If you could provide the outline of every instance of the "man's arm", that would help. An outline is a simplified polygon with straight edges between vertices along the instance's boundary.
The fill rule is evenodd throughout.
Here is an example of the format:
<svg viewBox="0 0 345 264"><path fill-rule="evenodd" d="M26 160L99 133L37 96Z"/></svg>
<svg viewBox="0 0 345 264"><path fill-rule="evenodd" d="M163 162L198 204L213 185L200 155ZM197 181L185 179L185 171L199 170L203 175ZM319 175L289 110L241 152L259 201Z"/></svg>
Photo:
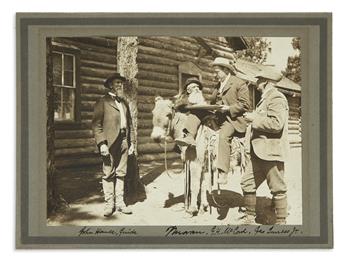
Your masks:
<svg viewBox="0 0 345 264"><path fill-rule="evenodd" d="M103 125L104 105L104 101L105 100L101 99L95 104L94 109L94 113L92 123L92 127L94 134L97 146L100 148L101 145L106 144L107 146L107 143L104 131L103 130Z"/></svg>
<svg viewBox="0 0 345 264"><path fill-rule="evenodd" d="M188 99L186 95L182 95L180 98L176 99L174 106L177 111L186 111L185 107L189 104L189 103Z"/></svg>
<svg viewBox="0 0 345 264"><path fill-rule="evenodd" d="M241 115L249 110L250 103L249 94L249 90L247 84L243 82L240 86L237 91L237 103L233 104L229 106L229 113L232 118L234 118Z"/></svg>
<svg viewBox="0 0 345 264"><path fill-rule="evenodd" d="M282 130L288 117L288 104L286 99L280 96L275 96L277 97L272 98L268 104L267 114L265 116L261 116L258 112L252 123L252 128L259 131L271 133L280 133Z"/></svg>

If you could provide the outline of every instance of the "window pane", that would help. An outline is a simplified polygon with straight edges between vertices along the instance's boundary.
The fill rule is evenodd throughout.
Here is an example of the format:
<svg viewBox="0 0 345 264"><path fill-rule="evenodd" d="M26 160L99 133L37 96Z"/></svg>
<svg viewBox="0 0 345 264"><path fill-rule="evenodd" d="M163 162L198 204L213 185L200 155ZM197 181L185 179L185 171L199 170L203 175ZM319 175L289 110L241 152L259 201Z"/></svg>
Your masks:
<svg viewBox="0 0 345 264"><path fill-rule="evenodd" d="M63 108L64 116L63 115L64 120L74 120L74 114L71 104L67 103L65 104L63 104Z"/></svg>
<svg viewBox="0 0 345 264"><path fill-rule="evenodd" d="M64 70L69 71L73 71L73 57L75 56L65 54L64 57Z"/></svg>
<svg viewBox="0 0 345 264"><path fill-rule="evenodd" d="M62 120L62 112L61 101L62 97L61 96L62 88L58 87L54 87L54 120Z"/></svg>
<svg viewBox="0 0 345 264"><path fill-rule="evenodd" d="M75 90L76 86L75 73L75 56L63 53L53 53L53 66L54 76L53 74L54 82L54 120L58 121L62 121L66 120L75 121Z"/></svg>
<svg viewBox="0 0 345 264"><path fill-rule="evenodd" d="M63 91L63 118L66 120L74 120L74 109L75 97L75 93L74 89L64 88Z"/></svg>
<svg viewBox="0 0 345 264"><path fill-rule="evenodd" d="M73 72L65 71L64 72L64 84L65 86L69 86L73 87L74 86L73 79Z"/></svg>
<svg viewBox="0 0 345 264"><path fill-rule="evenodd" d="M74 97L75 93L73 92L75 92L74 89L70 88L63 88L63 101L66 102L74 102Z"/></svg>
<svg viewBox="0 0 345 264"><path fill-rule="evenodd" d="M57 53L53 53L53 84L57 85L61 85L62 83L62 54Z"/></svg>
<svg viewBox="0 0 345 264"><path fill-rule="evenodd" d="M64 85L69 86L74 86L74 84L73 80L74 74L73 75L74 69L73 60L74 56L65 54L64 57Z"/></svg>

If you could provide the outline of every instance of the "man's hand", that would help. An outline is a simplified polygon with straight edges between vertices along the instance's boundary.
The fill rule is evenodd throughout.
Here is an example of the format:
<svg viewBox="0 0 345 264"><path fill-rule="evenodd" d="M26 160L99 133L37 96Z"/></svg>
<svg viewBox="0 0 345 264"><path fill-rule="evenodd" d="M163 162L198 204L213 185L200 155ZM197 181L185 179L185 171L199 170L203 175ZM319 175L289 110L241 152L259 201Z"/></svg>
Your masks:
<svg viewBox="0 0 345 264"><path fill-rule="evenodd" d="M134 150L134 145L132 144L130 144L128 151L128 155L130 155L134 154L135 148Z"/></svg>
<svg viewBox="0 0 345 264"><path fill-rule="evenodd" d="M245 120L246 121L252 123L250 122L254 122L252 121L257 117L257 113L255 112L247 112L243 114L243 116Z"/></svg>
<svg viewBox="0 0 345 264"><path fill-rule="evenodd" d="M221 108L216 111L223 113L229 113L230 109L230 106L226 105L222 105L222 108Z"/></svg>
<svg viewBox="0 0 345 264"><path fill-rule="evenodd" d="M109 151L109 149L107 145L106 144L102 144L100 147L100 153L102 156L106 156L110 154Z"/></svg>

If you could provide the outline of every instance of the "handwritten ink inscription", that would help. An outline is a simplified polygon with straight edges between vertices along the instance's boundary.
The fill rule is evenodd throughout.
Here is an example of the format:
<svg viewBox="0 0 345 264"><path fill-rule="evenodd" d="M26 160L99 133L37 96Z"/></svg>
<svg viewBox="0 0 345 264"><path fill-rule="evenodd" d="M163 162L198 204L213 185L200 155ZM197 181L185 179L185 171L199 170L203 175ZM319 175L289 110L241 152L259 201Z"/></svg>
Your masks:
<svg viewBox="0 0 345 264"><path fill-rule="evenodd" d="M254 235L263 234L268 234L281 235L290 237L295 235L302 234L302 231L294 226L292 227L284 227L280 226L280 228L275 227L277 226L272 226L267 229L263 229L261 228L263 227L259 226L255 228L254 233L255 231Z"/></svg>
<svg viewBox="0 0 345 264"><path fill-rule="evenodd" d="M165 234L166 237L171 236L198 236L203 235L201 236L207 235L207 232L199 230L187 229L183 229L185 230L180 229L176 226L171 226L167 228Z"/></svg>
<svg viewBox="0 0 345 264"><path fill-rule="evenodd" d="M166 228L162 227L161 235L167 237L206 237L229 236L250 236L254 237L259 236L277 236L288 237L297 236L302 234L302 230L295 226L233 226L228 225L228 226L193 227L179 226L170 226ZM78 236L112 236L116 237L135 236L145 236L145 228L140 229L135 227L108 228L94 227L82 227L78 232Z"/></svg>
<svg viewBox="0 0 345 264"><path fill-rule="evenodd" d="M191 236L248 236L271 235L284 236L289 237L302 234L301 230L294 226L288 226L284 227L280 226L258 226L254 228L246 226L213 226L208 229L202 228L203 229L198 229L174 226L169 226L165 231L165 237Z"/></svg>
<svg viewBox="0 0 345 264"><path fill-rule="evenodd" d="M89 236L93 235L100 236L114 236L118 237L123 236L136 236L137 234L137 230L136 232L135 228L131 228L125 227L127 228L113 229L108 229L88 227L84 227L78 231L78 236Z"/></svg>

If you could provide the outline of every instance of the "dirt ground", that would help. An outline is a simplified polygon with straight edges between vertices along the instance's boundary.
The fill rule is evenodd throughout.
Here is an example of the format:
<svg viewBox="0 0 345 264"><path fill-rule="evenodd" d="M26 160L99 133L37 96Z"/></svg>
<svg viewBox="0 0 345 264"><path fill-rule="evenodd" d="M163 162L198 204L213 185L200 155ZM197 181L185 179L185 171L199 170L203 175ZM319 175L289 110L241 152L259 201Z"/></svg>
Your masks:
<svg viewBox="0 0 345 264"><path fill-rule="evenodd" d="M240 186L240 176L239 171L231 177L228 184L221 190L219 195L216 190L213 196L209 196L210 203L218 206L219 208L212 206L204 214L191 217L190 215L185 213L183 206L184 200L183 194L184 182L184 175L181 170L182 164L178 161L168 165L170 170L166 173L161 163L140 166L140 175L146 175L142 178L145 185L147 198L143 202L138 202L131 206L133 211L133 215L126 215L115 212L113 216L108 218L103 218L103 201L100 182L101 173L87 169L83 172L70 170L59 176L58 184L61 192L65 199L70 203L66 211L53 216L48 219L48 225L57 226L63 225L92 226L142 225L234 225L238 224L242 215L238 210L243 202ZM288 193L289 215L287 219L287 224L296 225L302 224L302 184L301 161L301 148L291 149L290 158L286 164L286 178L288 186ZM275 219L271 207L271 196L265 181L257 191L257 222L261 224L273 224Z"/></svg>

